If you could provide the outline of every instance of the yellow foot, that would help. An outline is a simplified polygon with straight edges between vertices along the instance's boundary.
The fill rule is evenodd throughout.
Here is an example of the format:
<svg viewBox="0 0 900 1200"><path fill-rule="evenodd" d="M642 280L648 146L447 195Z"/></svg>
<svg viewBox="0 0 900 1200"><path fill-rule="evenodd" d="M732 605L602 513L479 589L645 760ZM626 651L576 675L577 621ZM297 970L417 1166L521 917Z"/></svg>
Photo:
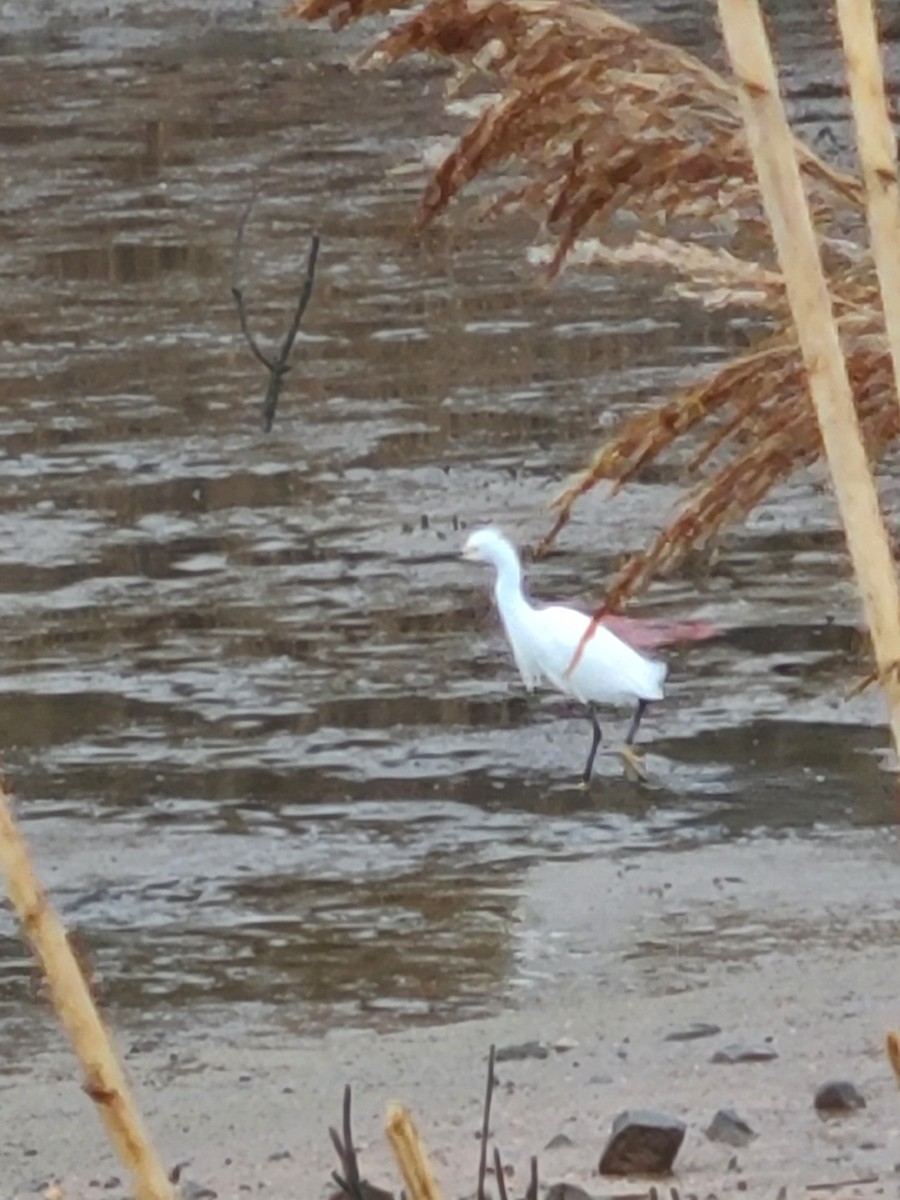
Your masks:
<svg viewBox="0 0 900 1200"><path fill-rule="evenodd" d="M629 745L625 743L619 751L624 763L626 776L630 779L646 783L649 779L642 757Z"/></svg>

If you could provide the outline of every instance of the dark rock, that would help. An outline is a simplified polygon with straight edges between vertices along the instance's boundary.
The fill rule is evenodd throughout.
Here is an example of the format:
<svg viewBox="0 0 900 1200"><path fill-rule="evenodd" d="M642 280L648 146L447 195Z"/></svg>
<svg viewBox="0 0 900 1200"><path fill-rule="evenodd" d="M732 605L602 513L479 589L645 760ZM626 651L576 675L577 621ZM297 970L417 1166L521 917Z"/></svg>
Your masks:
<svg viewBox="0 0 900 1200"><path fill-rule="evenodd" d="M820 1112L831 1114L847 1113L866 1107L866 1100L852 1082L841 1080L825 1082L817 1091L814 1100L815 1108Z"/></svg>
<svg viewBox="0 0 900 1200"><path fill-rule="evenodd" d="M573 1140L564 1133L557 1133L546 1145L544 1150L553 1150L574 1146Z"/></svg>
<svg viewBox="0 0 900 1200"><path fill-rule="evenodd" d="M578 1185L568 1182L560 1182L550 1186L546 1194L545 1200L593 1200L591 1194Z"/></svg>
<svg viewBox="0 0 900 1200"><path fill-rule="evenodd" d="M268 1161L274 1162L292 1159L292 1153L287 1148L282 1150L273 1152L268 1157Z"/></svg>
<svg viewBox="0 0 900 1200"><path fill-rule="evenodd" d="M706 1132L706 1136L712 1141L719 1142L738 1148L744 1147L758 1136L751 1126L732 1109L720 1109L715 1115Z"/></svg>
<svg viewBox="0 0 900 1200"><path fill-rule="evenodd" d="M715 1063L735 1064L739 1063L772 1061L778 1057L777 1051L771 1046L766 1044L757 1044L735 1043L719 1049L712 1056L710 1062Z"/></svg>
<svg viewBox="0 0 900 1200"><path fill-rule="evenodd" d="M682 1029L673 1031L666 1035L664 1041L689 1041L717 1035L721 1032L721 1027L713 1023L701 1022L695 1022Z"/></svg>
<svg viewBox="0 0 900 1200"><path fill-rule="evenodd" d="M602 1153L599 1164L599 1173L609 1175L663 1175L669 1173L685 1136L686 1125L677 1118L650 1110L628 1110L621 1113L614 1121L610 1137Z"/></svg>
<svg viewBox="0 0 900 1200"><path fill-rule="evenodd" d="M495 1054L495 1062L499 1063L513 1061L519 1061L532 1058L539 1059L546 1059L549 1055L549 1048L543 1043L536 1040L499 1048Z"/></svg>

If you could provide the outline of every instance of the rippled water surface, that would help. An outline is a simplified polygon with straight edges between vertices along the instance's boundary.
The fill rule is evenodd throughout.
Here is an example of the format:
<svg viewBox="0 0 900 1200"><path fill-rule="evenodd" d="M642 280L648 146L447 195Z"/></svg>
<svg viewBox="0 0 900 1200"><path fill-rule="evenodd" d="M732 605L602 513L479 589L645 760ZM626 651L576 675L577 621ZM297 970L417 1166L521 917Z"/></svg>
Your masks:
<svg viewBox="0 0 900 1200"><path fill-rule="evenodd" d="M0 220L0 744L44 878L96 964L109 1003L127 1028L165 1019L313 1029L340 1022L456 1016L498 1009L523 985L517 904L529 866L548 857L636 851L729 837L739 830L893 821L874 700L842 701L858 671L856 609L830 505L818 476L796 479L734 536L708 584L677 576L652 591L644 611L714 622L720 637L673 652L671 699L645 725L656 789L628 784L610 753L590 794L573 787L589 741L585 720L550 697L525 700L490 611L486 576L456 558L466 525L496 518L525 543L547 530L546 503L619 413L650 402L747 341L746 325L701 316L648 283L574 270L548 291L524 260L527 230L505 226L471 230L456 213L419 240L410 233L421 176L393 169L416 158L426 136L443 130L440 72L420 62L385 75L352 75L344 61L364 38L303 27L255 5L113 6L4 6L13 15L0 40L0 128L4 197ZM554 556L532 571L535 592L593 600L618 556L644 543L680 494L676 477L658 472L616 499L588 498ZM241 338L230 292L232 243L242 208L259 188L243 251L250 321L268 346L286 329L313 227L322 235L318 279L273 433L261 434L257 415L266 379ZM786 17L781 32L794 108L815 139L847 146L840 89L821 86L834 66L830 29L799 29ZM8 914L0 917L0 1044L28 1042L33 976ZM620 9L715 57L715 36L690 4Z"/></svg>

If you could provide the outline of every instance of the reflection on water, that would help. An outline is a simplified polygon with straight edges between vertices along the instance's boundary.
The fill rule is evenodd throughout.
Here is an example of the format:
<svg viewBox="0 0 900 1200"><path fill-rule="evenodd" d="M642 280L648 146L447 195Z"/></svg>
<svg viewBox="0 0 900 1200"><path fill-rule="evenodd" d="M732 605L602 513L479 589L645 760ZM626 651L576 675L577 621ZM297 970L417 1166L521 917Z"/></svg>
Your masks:
<svg viewBox="0 0 900 1200"><path fill-rule="evenodd" d="M69 921L84 937L111 1004L128 1024L212 1008L235 1021L316 1029L332 1022L473 1014L507 1003L517 972L517 907L530 865L546 858L689 844L751 828L892 820L870 697L844 706L841 695L857 668L856 615L832 515L818 488L800 481L737 534L708 584L676 577L652 593L656 611L717 622L721 638L673 652L672 698L646 721L655 790L629 785L609 752L590 795L573 789L589 736L583 718L555 699L523 697L491 616L485 580L455 557L467 525L498 518L523 542L545 532L545 503L622 408L646 403L747 338L722 318L703 318L646 282L573 272L548 292L525 265L521 237L503 226L469 233L450 222L415 241L409 234L418 181L388 173L441 125L439 72L409 65L390 77L351 75L341 61L350 43L235 6L163 8L149 3L113 27L63 10L51 31L23 22L0 42L0 139L6 164L0 267L7 302L0 317L0 618L0 740L43 871ZM536 593L594 599L617 556L645 541L679 493L676 476L659 472L618 499L588 499L557 553L532 573ZM313 226L324 239L318 281L272 436L256 429L263 379L240 337L229 289L234 226L253 188L261 188L244 249L251 320L264 342L284 334ZM806 42L790 65L794 102L813 130L827 120L843 141L838 89L820 87L829 48ZM0 934L0 1042L20 1039L31 971L7 916ZM655 20L682 39L714 46L693 5L656 6ZM613 747L626 718L611 718L606 727ZM788 46L812 35L785 25Z"/></svg>

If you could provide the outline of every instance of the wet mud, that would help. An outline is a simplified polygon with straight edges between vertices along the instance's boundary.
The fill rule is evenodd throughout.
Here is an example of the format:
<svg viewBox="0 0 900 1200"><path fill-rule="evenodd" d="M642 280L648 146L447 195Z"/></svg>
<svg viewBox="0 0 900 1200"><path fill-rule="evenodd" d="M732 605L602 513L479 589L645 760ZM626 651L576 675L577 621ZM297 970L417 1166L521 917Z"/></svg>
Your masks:
<svg viewBox="0 0 900 1200"><path fill-rule="evenodd" d="M110 1015L128 1045L190 1045L271 1046L371 1029L403 1038L460 1020L518 1021L577 962L609 985L614 943L582 926L582 897L562 865L712 861L746 838L814 840L872 826L878 833L852 842L865 863L891 845L897 810L876 697L844 698L861 667L857 603L822 475L798 476L731 536L708 579L681 573L651 590L643 614L713 622L718 637L672 650L670 698L644 724L653 788L629 784L612 749L628 718L611 715L593 790L575 788L590 735L584 719L551 697L524 697L490 608L486 577L457 558L466 527L491 519L526 544L547 531L547 504L613 421L747 344L747 322L700 314L645 280L572 270L549 291L526 262L527 229L469 226L459 211L418 239L410 234L422 173L399 171L444 124L441 71L426 63L354 76L345 62L367 35L304 28L256 4L111 6L5 4L0 89L4 200L0 217L0 742L39 867L66 920L90 950ZM619 556L644 544L682 493L676 471L656 471L618 497L589 496L553 556L530 571L534 593L592 603ZM70 1075L10 915L0 912L0 1050L17 1096L34 1083L36 1121L51 1078ZM777 22L793 111L816 144L852 160L832 30L783 13ZM260 189L243 248L250 322L266 347L283 336L301 279L310 231L323 238L317 283L271 435L258 429L265 377L241 338L230 292L236 222L254 189ZM622 5L621 12L716 58L716 36L690 5ZM676 939L691 980L724 970L729 944L753 954L753 925L729 942L716 934ZM803 865L792 885L819 903L823 881ZM561 948L541 970L523 948ZM847 907L867 905L865 870ZM882 486L889 506L898 492L888 463ZM605 920L617 924L620 903L613 888Z"/></svg>

